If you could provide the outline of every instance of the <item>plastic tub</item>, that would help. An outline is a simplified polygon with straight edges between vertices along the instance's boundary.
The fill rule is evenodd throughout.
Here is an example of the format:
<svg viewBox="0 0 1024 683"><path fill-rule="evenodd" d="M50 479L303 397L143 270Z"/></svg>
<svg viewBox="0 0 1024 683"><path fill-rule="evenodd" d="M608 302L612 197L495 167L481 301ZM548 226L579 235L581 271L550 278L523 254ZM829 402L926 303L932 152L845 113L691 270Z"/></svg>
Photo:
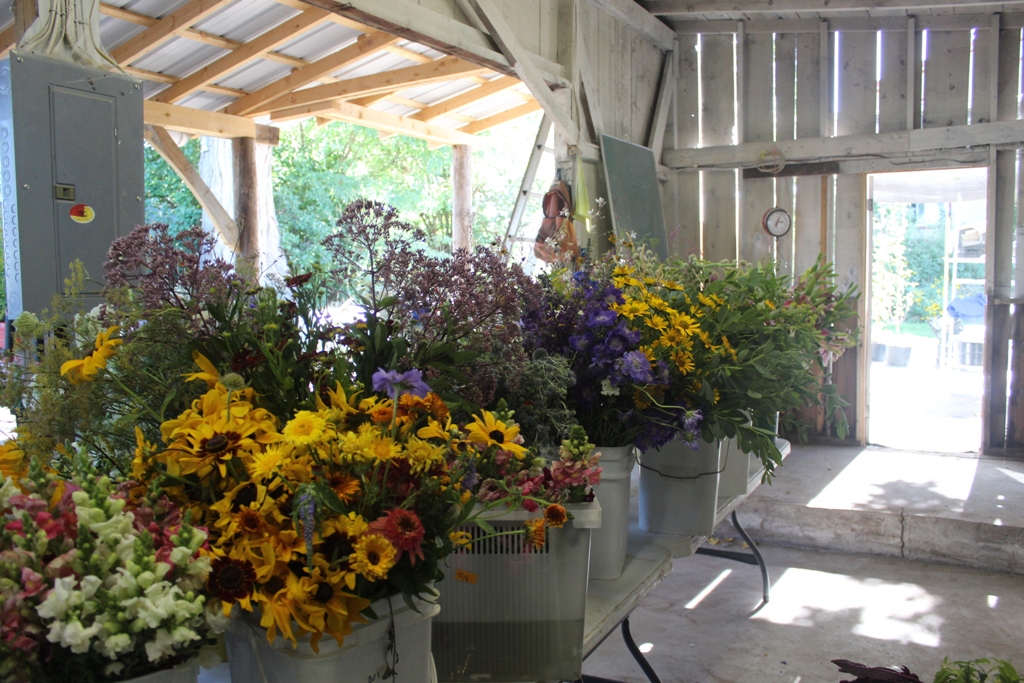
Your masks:
<svg viewBox="0 0 1024 683"><path fill-rule="evenodd" d="M721 443L708 444L701 441L697 450L692 450L681 441L675 440L658 449L653 449L642 454L640 459L639 506L639 520L641 529L648 532L678 536L708 536L714 531L717 506Z"/></svg>
<svg viewBox="0 0 1024 683"><path fill-rule="evenodd" d="M385 658L392 612L394 617L395 640L398 656L395 668L403 683L430 683L436 679L431 656L431 620L441 609L433 602L417 601L418 612L410 609L400 594L390 597L390 612L387 598L375 602L370 606L380 618L365 624L356 623L340 648L332 636L325 634L319 642L319 654L313 652L306 637L299 639L297 648L279 636L270 644L256 614L247 613L231 619L225 635L231 680L249 683L325 683L329 681L373 681L382 679L386 664Z"/></svg>
<svg viewBox="0 0 1024 683"><path fill-rule="evenodd" d="M576 518L561 529L548 529L544 548L534 551L523 535L489 538L452 555L447 559L446 578L440 587L442 611L433 624L433 649L439 681L574 681L581 676L588 563L592 530L601 526L601 507L596 503L566 506ZM520 510L487 515L496 532L521 528L523 521L541 515ZM474 525L464 529L479 538L483 531Z"/></svg>
<svg viewBox="0 0 1024 683"><path fill-rule="evenodd" d="M198 680L199 670L198 660L191 660L191 661L181 664L173 668L159 671L142 676L126 680L124 683L194 683Z"/></svg>
<svg viewBox="0 0 1024 683"><path fill-rule="evenodd" d="M596 498L601 508L601 526L592 532L589 575L591 579L604 580L614 580L621 576L626 556L630 509L630 478L635 463L634 446L600 447L594 449L601 453L599 464L602 468L600 484L594 487Z"/></svg>

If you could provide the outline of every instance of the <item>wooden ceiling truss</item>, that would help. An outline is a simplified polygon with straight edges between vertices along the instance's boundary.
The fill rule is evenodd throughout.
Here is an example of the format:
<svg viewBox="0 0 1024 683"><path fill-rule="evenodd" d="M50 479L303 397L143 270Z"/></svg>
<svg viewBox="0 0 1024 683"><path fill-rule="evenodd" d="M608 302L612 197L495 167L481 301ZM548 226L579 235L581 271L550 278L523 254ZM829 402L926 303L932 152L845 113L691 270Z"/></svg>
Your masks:
<svg viewBox="0 0 1024 683"><path fill-rule="evenodd" d="M103 14L144 28L109 52L126 73L145 80L169 85L146 101L146 123L167 130L224 137L255 137L267 142L277 138L253 122L253 117L269 115L274 122L313 116L320 122L342 120L377 128L383 136L403 134L425 139L431 144L472 144L472 134L537 110L539 106L529 93L514 89L521 80L504 74L495 78L492 70L456 56L433 57L397 44L406 39L381 31L300 0L276 0L279 4L302 11L245 43L194 28L198 24L236 0L191 0L163 17L153 17L108 4L101 4ZM139 61L176 37L216 46L226 53L182 78L138 67ZM356 40L329 55L310 61L279 52L281 47L330 21L362 32ZM258 60L268 60L292 67L286 75L251 92L222 85L232 74ZM348 67L379 53L389 53L414 63L382 72L353 77L335 76ZM460 80L472 88L428 104L402 95L405 89ZM485 99L511 92L517 95L504 111L478 118L460 111ZM191 96L201 92L234 98L217 112L178 106ZM0 32L0 51L7 54L16 41L14 25ZM416 111L402 117L373 107L380 103L397 104ZM448 126L440 125L439 119L447 120Z"/></svg>

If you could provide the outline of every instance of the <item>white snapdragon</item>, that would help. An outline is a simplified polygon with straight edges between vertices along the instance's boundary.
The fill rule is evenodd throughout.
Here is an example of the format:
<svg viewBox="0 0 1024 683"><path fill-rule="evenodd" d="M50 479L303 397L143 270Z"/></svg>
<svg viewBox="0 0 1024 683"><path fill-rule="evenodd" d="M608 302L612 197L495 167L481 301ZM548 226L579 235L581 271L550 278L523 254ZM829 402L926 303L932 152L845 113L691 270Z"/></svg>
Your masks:
<svg viewBox="0 0 1024 683"><path fill-rule="evenodd" d="M77 581L74 576L56 578L54 586L47 594L45 599L36 609L37 614L44 619L64 620L70 610L77 608L82 602L82 594L75 588Z"/></svg>
<svg viewBox="0 0 1024 683"><path fill-rule="evenodd" d="M51 625L47 638L50 642L57 643L77 654L83 654L89 651L92 644L92 639L102 630L102 626L97 622L86 628L78 619L72 619L66 622L56 621Z"/></svg>

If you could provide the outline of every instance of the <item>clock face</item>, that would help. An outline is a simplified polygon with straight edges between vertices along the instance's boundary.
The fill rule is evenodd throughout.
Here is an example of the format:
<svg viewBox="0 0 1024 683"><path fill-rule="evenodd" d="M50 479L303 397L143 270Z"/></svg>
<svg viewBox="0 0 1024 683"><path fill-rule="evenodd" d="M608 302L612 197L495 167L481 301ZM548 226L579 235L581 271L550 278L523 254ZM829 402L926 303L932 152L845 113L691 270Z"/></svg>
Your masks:
<svg viewBox="0 0 1024 683"><path fill-rule="evenodd" d="M792 226L792 219L788 212L784 209L777 207L768 210L763 217L763 228L771 235L777 238L783 236L789 232Z"/></svg>

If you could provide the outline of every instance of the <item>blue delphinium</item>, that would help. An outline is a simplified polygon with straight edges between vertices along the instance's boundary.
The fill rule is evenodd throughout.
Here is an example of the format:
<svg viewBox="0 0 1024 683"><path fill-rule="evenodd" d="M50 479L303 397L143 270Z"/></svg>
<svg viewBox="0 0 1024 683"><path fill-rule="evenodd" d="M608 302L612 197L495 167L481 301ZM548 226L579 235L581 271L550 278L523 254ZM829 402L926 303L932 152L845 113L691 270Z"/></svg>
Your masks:
<svg viewBox="0 0 1024 683"><path fill-rule="evenodd" d="M372 375L373 390L377 392L384 392L394 401L400 394L409 393L421 398L430 393L431 389L422 379L422 372L415 368L403 373L396 371L385 371L382 367Z"/></svg>

